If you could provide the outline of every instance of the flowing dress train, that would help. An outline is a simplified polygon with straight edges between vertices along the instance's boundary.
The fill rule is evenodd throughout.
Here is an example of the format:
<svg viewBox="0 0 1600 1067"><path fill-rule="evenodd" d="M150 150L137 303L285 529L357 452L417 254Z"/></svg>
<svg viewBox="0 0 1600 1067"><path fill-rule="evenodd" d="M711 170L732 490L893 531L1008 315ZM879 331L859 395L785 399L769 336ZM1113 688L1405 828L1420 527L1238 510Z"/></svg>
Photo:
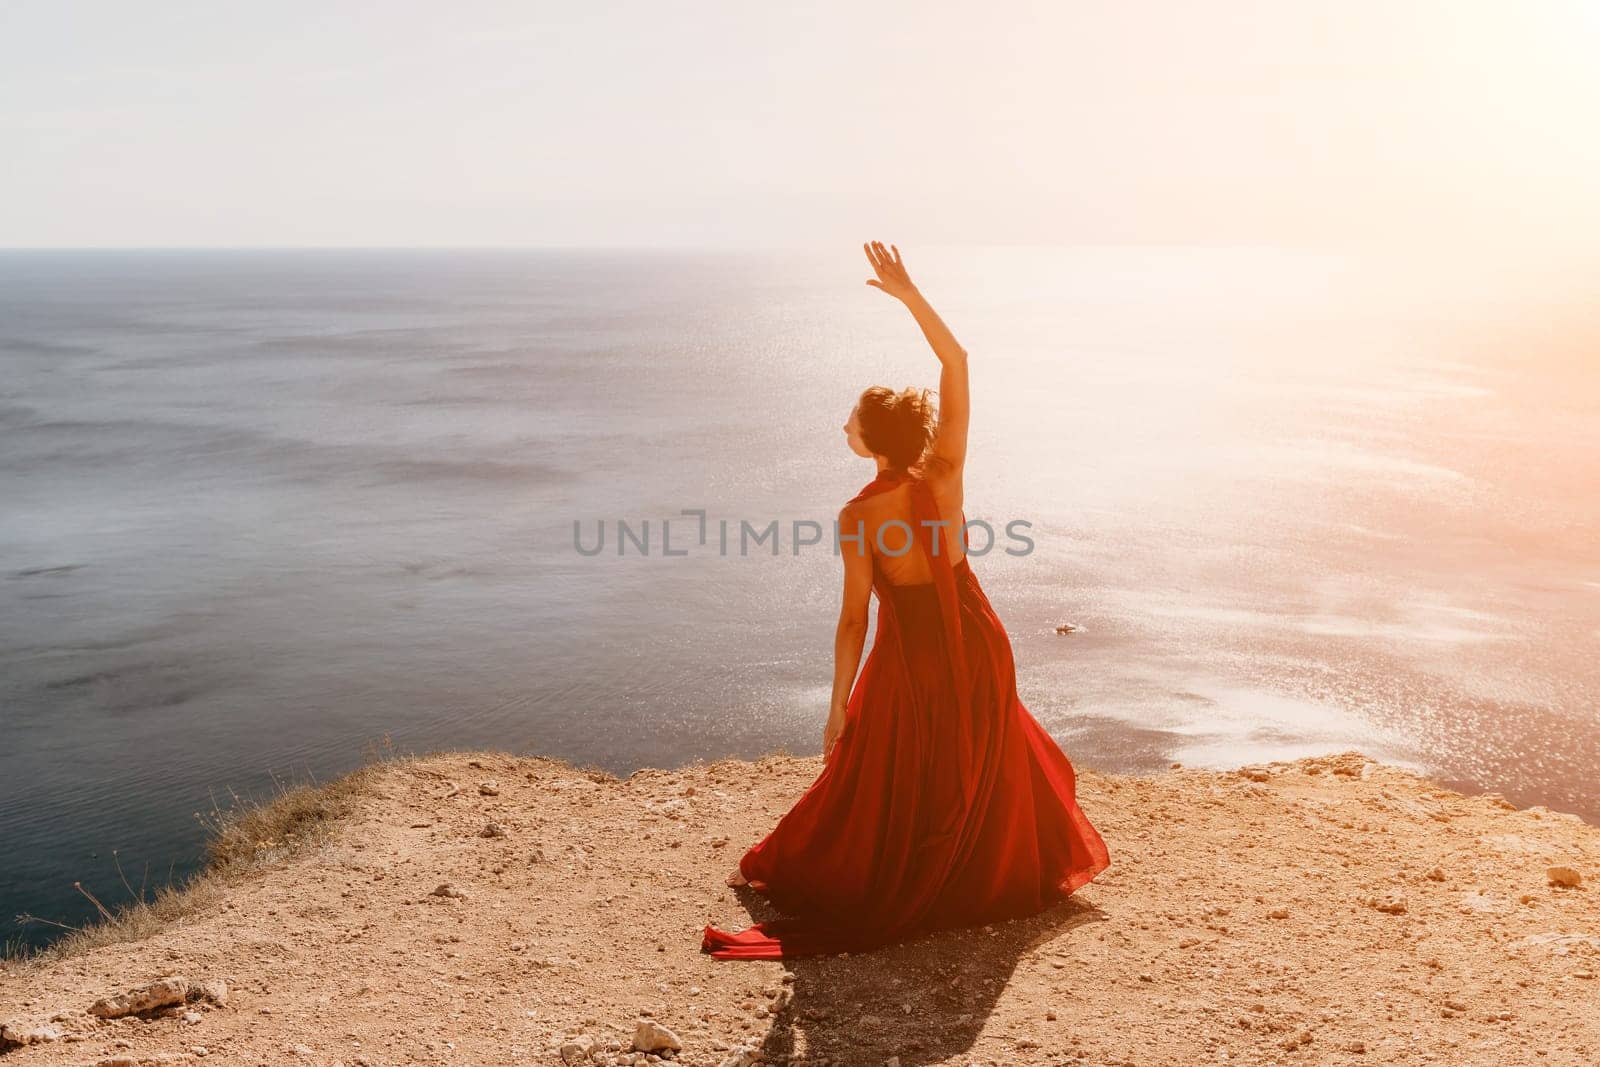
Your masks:
<svg viewBox="0 0 1600 1067"><path fill-rule="evenodd" d="M938 511L926 482L903 472L885 471L856 496L858 501L910 481L915 545L926 557L933 581L902 586L890 583L874 554L873 586L879 602L875 640L847 702L845 723L825 768L770 832L742 856L739 867L749 884L784 915L735 933L705 926L701 949L723 959L777 959L870 949L925 932L1035 914L1093 879L1110 864L1106 845L1077 803L1073 765L1018 698L1010 639L965 557L954 566L935 540Z"/></svg>

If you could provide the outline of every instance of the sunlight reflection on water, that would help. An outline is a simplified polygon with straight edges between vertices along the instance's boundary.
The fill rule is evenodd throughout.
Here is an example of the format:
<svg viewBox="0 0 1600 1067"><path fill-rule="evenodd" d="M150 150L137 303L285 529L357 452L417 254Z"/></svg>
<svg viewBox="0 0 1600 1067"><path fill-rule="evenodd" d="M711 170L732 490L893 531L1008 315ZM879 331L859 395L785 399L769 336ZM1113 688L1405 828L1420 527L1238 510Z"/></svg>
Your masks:
<svg viewBox="0 0 1600 1067"><path fill-rule="evenodd" d="M856 249L838 256L595 252L0 253L0 500L1 818L27 861L0 871L0 911L76 915L68 886L112 846L159 869L193 862L210 793L264 788L270 771L339 772L386 733L403 749L487 746L546 753L617 770L774 750L818 751L828 684L839 565L827 554L583 559L572 550L572 521L661 520L693 507L727 518L828 520L871 473L844 450L839 425L863 385L933 383L936 370L909 315L860 283ZM1588 784L1600 777L1600 493L1600 328L1564 303L1593 290L1596 274L1272 249L929 249L912 260L920 282L973 356L975 411L967 486L968 516L1032 521L1037 552L974 561L1014 640L1022 698L1082 765L1153 772L1172 760L1220 766L1353 747L1518 799L1600 816Z"/></svg>

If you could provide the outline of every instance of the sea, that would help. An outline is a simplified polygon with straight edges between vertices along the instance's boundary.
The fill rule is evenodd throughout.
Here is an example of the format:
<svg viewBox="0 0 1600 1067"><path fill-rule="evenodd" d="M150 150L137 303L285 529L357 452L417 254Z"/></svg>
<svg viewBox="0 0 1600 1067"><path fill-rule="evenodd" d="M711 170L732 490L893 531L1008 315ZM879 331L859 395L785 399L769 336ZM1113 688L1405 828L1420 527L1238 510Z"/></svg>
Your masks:
<svg viewBox="0 0 1600 1067"><path fill-rule="evenodd" d="M938 367L909 312L874 287L860 247L839 249L192 250L0 251L0 940L40 946L94 915L80 885L112 907L187 876L202 860L208 817L298 782L324 781L382 755L479 748L553 756L612 772L821 748L841 573L831 530L839 508L875 471L846 448L842 426L864 386L937 385ZM1080 768L1154 774L1357 749L1464 789L1600 818L1600 261L1486 250L902 245L911 274L971 355L973 413L965 495L975 570L1011 634L1022 700Z"/></svg>

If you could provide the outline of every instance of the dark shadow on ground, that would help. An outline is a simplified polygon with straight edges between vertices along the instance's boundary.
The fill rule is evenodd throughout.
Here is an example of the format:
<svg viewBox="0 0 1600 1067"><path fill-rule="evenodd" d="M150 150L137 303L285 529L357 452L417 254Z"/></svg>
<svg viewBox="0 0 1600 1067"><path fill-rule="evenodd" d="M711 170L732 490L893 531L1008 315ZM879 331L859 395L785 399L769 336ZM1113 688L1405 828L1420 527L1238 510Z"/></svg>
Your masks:
<svg viewBox="0 0 1600 1067"><path fill-rule="evenodd" d="M1101 909L1072 896L1034 916L985 926L944 931L868 953L787 960L784 966L795 975L789 1000L772 1017L766 1034L752 1034L746 1044L759 1048L766 1062L812 1063L824 1057L835 1067L880 1067L891 1056L897 1056L901 1067L940 1063L970 1051L1020 959L1050 947L1066 950L1074 927L1107 919ZM770 906L750 889L740 889L740 897L756 921L777 916ZM977 1054L986 1061L1014 1059L1017 1049L1005 1036Z"/></svg>

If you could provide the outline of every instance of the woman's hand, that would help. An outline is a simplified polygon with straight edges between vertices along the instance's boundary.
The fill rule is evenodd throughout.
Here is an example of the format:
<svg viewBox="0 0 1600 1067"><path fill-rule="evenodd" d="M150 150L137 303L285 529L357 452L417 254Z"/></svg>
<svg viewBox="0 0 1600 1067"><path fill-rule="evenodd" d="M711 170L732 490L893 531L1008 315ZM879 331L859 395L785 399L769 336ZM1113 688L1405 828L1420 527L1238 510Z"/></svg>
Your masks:
<svg viewBox="0 0 1600 1067"><path fill-rule="evenodd" d="M873 286L904 302L917 293L917 289L910 279L896 246L890 245L888 249L880 242L869 242L863 246L876 273L876 278L867 280L866 284Z"/></svg>
<svg viewBox="0 0 1600 1067"><path fill-rule="evenodd" d="M832 751L846 723L845 709L836 706L831 709L823 734L824 760L826 764L831 757Z"/></svg>

